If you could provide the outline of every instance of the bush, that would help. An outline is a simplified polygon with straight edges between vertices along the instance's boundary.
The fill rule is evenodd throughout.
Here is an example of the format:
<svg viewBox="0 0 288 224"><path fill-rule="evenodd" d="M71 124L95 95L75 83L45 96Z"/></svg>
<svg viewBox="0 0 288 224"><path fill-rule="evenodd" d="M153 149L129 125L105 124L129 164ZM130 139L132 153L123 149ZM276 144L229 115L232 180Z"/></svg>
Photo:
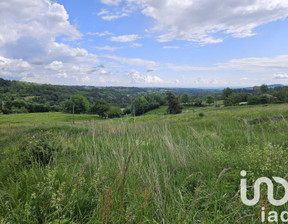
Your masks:
<svg viewBox="0 0 288 224"><path fill-rule="evenodd" d="M29 136L27 140L25 140L20 148L20 158L22 162L22 165L26 166L30 166L34 163L38 163L42 166L48 165L50 162L54 160L55 153L59 151L61 147L60 143L55 141L55 137L53 133L49 132L45 132L43 133L35 134L30 137Z"/></svg>
<svg viewBox="0 0 288 224"><path fill-rule="evenodd" d="M149 105L149 104L145 97L139 97L135 99L132 104L131 107L132 114L136 116L141 115L148 111Z"/></svg>
<svg viewBox="0 0 288 224"><path fill-rule="evenodd" d="M202 105L202 101L203 103L202 99L198 98L197 98L193 100L193 106L196 106L201 107Z"/></svg>
<svg viewBox="0 0 288 224"><path fill-rule="evenodd" d="M97 114L101 117L106 117L107 112L109 109L109 105L106 101L102 100L97 100L93 105L90 110L90 113L95 114Z"/></svg>
<svg viewBox="0 0 288 224"><path fill-rule="evenodd" d="M74 112L75 114L86 113L88 111L89 107L89 103L86 98L80 95L74 95L68 100L63 103L63 111L67 113L72 113L73 111L73 104L74 106Z"/></svg>
<svg viewBox="0 0 288 224"><path fill-rule="evenodd" d="M188 93L184 93L181 97L181 101L184 105L185 104L190 102L190 95Z"/></svg>
<svg viewBox="0 0 288 224"><path fill-rule="evenodd" d="M170 114L178 114L182 112L182 108L184 108L179 104L179 100L178 97L171 92L169 91L167 91L166 94L166 98L168 102L168 106L167 113Z"/></svg>
<svg viewBox="0 0 288 224"><path fill-rule="evenodd" d="M215 100L213 96L210 95L206 97L206 103L209 104L213 104Z"/></svg>
<svg viewBox="0 0 288 224"><path fill-rule="evenodd" d="M24 107L23 106L20 108L13 106L12 107L10 113L28 113L28 110Z"/></svg>
<svg viewBox="0 0 288 224"><path fill-rule="evenodd" d="M251 105L261 104L265 104L269 103L269 99L265 96L251 96L249 97L248 98L248 104Z"/></svg>
<svg viewBox="0 0 288 224"><path fill-rule="evenodd" d="M108 109L107 114L108 118L112 118L121 117L122 113L122 111L118 105L110 105L109 110Z"/></svg>
<svg viewBox="0 0 288 224"><path fill-rule="evenodd" d="M204 113L202 112L201 111L198 115L200 116L198 117L202 117L200 118L204 117Z"/></svg>
<svg viewBox="0 0 288 224"><path fill-rule="evenodd" d="M130 108L129 106L125 108L123 112L123 114L131 114L131 106Z"/></svg>

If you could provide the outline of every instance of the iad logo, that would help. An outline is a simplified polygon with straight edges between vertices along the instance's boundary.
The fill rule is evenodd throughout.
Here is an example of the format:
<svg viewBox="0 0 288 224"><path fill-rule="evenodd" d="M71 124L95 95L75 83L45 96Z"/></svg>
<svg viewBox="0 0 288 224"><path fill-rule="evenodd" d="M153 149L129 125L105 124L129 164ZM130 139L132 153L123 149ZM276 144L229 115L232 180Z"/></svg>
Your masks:
<svg viewBox="0 0 288 224"><path fill-rule="evenodd" d="M249 200L247 197L247 186L246 179L241 179L241 183L240 184L241 188L240 191L241 199L244 204L248 206L253 206L257 204L259 202L260 198L260 185L264 183L265 184L267 185L267 194L268 202L273 205L276 206L281 206L288 202L288 183L285 179L278 177L272 177L275 182L280 184L284 187L285 191L285 194L283 198L278 200L274 199L273 188L273 183L269 178L265 177L262 177L257 179L253 186L254 190L254 195L253 199ZM268 222L278 222L278 213L275 211L270 211L268 214ZM280 218L282 222L288 222L288 212L286 211L285 211L281 213ZM261 213L261 221L264 222L266 214L265 213L265 209L263 206ZM246 177L246 172L247 171L243 170L239 173L242 177Z"/></svg>
<svg viewBox="0 0 288 224"><path fill-rule="evenodd" d="M274 199L273 190L273 184L271 180L266 177L262 177L257 179L254 185L254 198L251 200L247 199L247 190L246 179L241 179L241 188L240 192L241 196L241 199L244 204L248 206L253 206L257 204L259 202L260 198L260 185L264 182L267 186L268 192L267 196L270 203L275 206L281 206L288 202L288 184L286 180L282 178L278 177L273 177L273 178L275 182L280 184L284 187L285 191L285 194L283 198L279 200ZM241 176L244 177L246 176L246 171L242 170L240 173Z"/></svg>

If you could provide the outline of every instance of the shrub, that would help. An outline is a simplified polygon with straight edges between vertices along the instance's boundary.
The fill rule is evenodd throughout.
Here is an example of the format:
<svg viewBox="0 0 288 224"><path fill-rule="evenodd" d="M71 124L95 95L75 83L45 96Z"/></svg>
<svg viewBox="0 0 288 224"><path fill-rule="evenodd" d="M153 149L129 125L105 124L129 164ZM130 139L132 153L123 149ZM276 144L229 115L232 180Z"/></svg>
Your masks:
<svg viewBox="0 0 288 224"><path fill-rule="evenodd" d="M118 105L110 105L109 110L108 109L107 114L108 118L112 118L121 117L122 113L122 111Z"/></svg>
<svg viewBox="0 0 288 224"><path fill-rule="evenodd" d="M188 93L184 93L181 97L181 102L185 104L188 103L189 103L190 99L190 95Z"/></svg>
<svg viewBox="0 0 288 224"><path fill-rule="evenodd" d="M86 113L88 111L89 107L89 103L86 98L80 95L73 95L75 96L71 96L71 98L63 103L63 111L67 113L72 113L73 109L73 104L74 106L74 112L75 114Z"/></svg>
<svg viewBox="0 0 288 224"><path fill-rule="evenodd" d="M55 153L59 151L61 147L60 143L55 141L55 136L56 135L51 132L43 132L38 134L38 133L33 135L25 140L20 148L20 158L22 162L22 165L26 166L30 166L35 162L39 164L44 166L49 164L54 159Z"/></svg>
<svg viewBox="0 0 288 224"><path fill-rule="evenodd" d="M201 111L198 115L200 116L198 117L204 117L204 113L202 112Z"/></svg>
<svg viewBox="0 0 288 224"><path fill-rule="evenodd" d="M141 115L148 111L149 105L149 104L145 97L139 97L135 99L132 104L131 107L132 114L136 116Z"/></svg>
<svg viewBox="0 0 288 224"><path fill-rule="evenodd" d="M177 114L182 112L182 107L179 103L179 101L178 97L171 92L169 91L167 91L166 94L166 98L168 102L168 106L167 113L170 114Z"/></svg>
<svg viewBox="0 0 288 224"><path fill-rule="evenodd" d="M123 114L131 114L131 108L132 107L128 106L124 109Z"/></svg>
<svg viewBox="0 0 288 224"><path fill-rule="evenodd" d="M97 114L101 117L106 117L106 114L109 109L109 105L106 101L102 100L97 100L90 109L90 113Z"/></svg>

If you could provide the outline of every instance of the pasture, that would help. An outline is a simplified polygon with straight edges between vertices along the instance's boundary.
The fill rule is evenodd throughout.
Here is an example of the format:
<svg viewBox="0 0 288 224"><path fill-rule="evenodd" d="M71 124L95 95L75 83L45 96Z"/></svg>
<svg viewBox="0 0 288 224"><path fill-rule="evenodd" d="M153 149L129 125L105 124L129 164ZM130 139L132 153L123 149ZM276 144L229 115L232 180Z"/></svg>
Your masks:
<svg viewBox="0 0 288 224"><path fill-rule="evenodd" d="M194 107L184 108L183 113L176 115L165 115L166 107L161 107L142 116L136 117L127 116L117 119L103 119L90 115L75 115L75 124L72 124L72 114L50 113L0 115L0 223L50 223L200 223L259 223L260 206L248 207L241 202L239 194L240 184L240 170L247 170L248 184L252 184L257 178L263 176L271 177L275 175L285 178L288 172L288 121L288 104L264 106L207 107L200 108ZM278 209L271 206L266 207L277 211L288 210L287 204ZM281 198L284 189L278 187L275 194ZM265 198L259 203L265 205Z"/></svg>

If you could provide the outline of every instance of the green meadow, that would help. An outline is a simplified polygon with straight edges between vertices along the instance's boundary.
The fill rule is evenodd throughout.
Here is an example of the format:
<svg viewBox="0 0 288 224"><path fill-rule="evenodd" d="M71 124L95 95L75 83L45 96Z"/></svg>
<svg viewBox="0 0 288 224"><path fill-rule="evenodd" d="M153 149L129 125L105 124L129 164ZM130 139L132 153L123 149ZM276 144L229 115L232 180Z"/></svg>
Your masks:
<svg viewBox="0 0 288 224"><path fill-rule="evenodd" d="M180 115L167 115L165 105L140 117L127 116L115 119L101 119L94 115L75 115L75 124L71 114L55 113L45 113L0 115L0 223L34 224L39 223L51 224L62 223L205 223L260 223L259 216L262 206L269 210L281 211L288 210L288 206L274 207L267 203L264 186L259 205L248 207L240 201L240 170L247 170L247 184L251 185L261 176L271 177L276 175L285 178L288 172L288 121L288 104L273 104L266 106L202 107L185 107ZM280 198L285 190L281 188L275 188L275 195Z"/></svg>

